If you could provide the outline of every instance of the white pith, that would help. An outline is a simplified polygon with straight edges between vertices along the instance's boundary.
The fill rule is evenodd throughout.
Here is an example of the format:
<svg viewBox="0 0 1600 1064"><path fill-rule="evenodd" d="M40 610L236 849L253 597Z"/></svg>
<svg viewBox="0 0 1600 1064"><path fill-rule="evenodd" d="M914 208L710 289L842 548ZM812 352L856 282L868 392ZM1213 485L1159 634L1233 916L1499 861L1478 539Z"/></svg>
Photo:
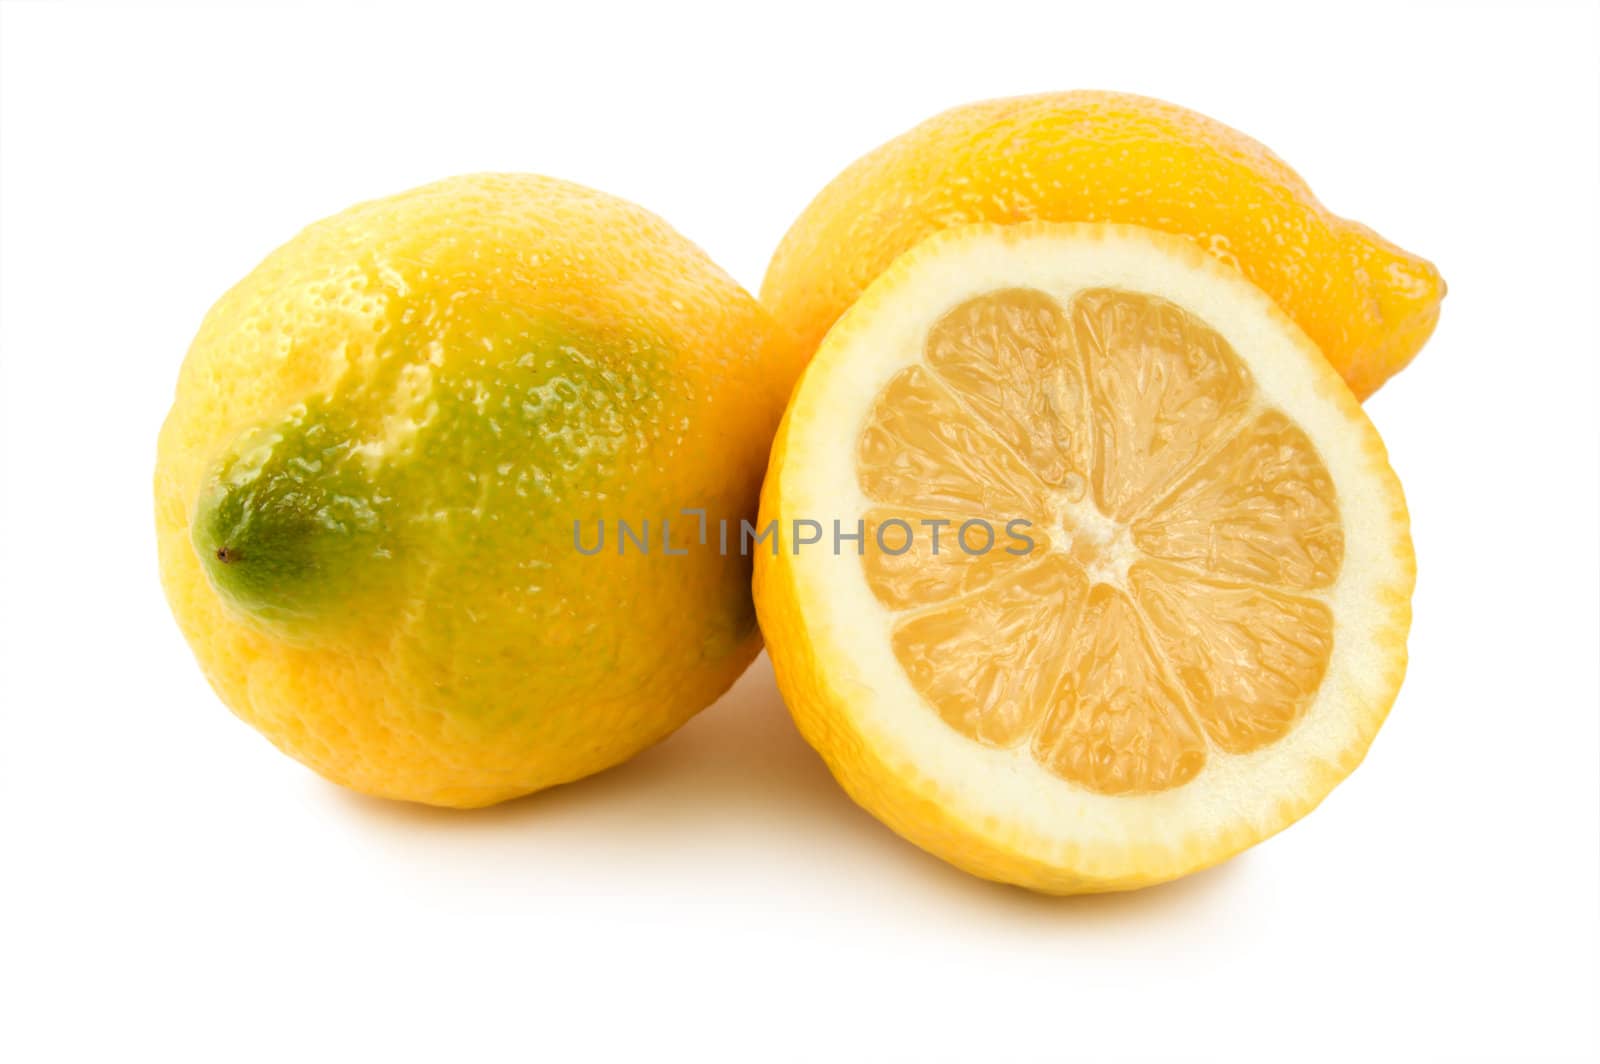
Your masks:
<svg viewBox="0 0 1600 1064"><path fill-rule="evenodd" d="M1127 575L1129 568L1142 557L1133 540L1130 526L1106 516L1087 493L1083 476L1070 473L1067 479L1074 490L1052 492L1049 500L1053 511L1050 532L1052 548L1071 555L1083 565L1091 583L1106 583L1124 591L1128 588Z"/></svg>
<svg viewBox="0 0 1600 1064"><path fill-rule="evenodd" d="M781 527L798 518L852 523L874 505L858 487L855 447L875 399L894 374L921 360L927 331L949 309L989 290L1020 287L1042 290L1066 306L1081 289L1111 287L1167 298L1203 320L1226 340L1253 374L1259 406L1278 409L1299 425L1316 446L1337 492L1344 533L1344 561L1335 584L1319 594L1335 615L1333 652L1319 694L1292 732L1280 741L1243 756L1211 750L1205 769L1189 784L1147 795L1105 796L1069 783L1038 765L1026 743L1008 750L982 746L949 727L912 687L889 642L896 615L873 597L854 552L803 551L791 558L798 604L819 661L827 662L827 680L865 744L949 814L1008 850L1093 877L1127 875L1131 864L1179 867L1222 837L1246 846L1315 804L1364 752L1398 684L1394 651L1412 579L1403 504L1374 433L1342 383L1258 290L1219 267L1182 256L1153 254L1148 236L1112 227L1039 227L1027 234L994 230L941 240L937 251L914 252L895 278L892 299L864 299L824 343L791 403L780 512ZM1061 499L1054 538L1064 520L1100 547L1097 578L1119 584L1134 551L1123 530L1098 515L1090 499Z"/></svg>

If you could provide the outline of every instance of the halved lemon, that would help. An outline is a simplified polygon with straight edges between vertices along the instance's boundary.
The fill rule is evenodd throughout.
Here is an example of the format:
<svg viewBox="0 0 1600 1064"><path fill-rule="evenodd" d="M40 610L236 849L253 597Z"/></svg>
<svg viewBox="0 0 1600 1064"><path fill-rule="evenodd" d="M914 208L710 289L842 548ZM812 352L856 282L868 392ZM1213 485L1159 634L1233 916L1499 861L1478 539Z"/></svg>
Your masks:
<svg viewBox="0 0 1600 1064"><path fill-rule="evenodd" d="M916 845L984 878L1060 893L1134 888L1171 879L1229 858L1306 814L1359 762L1394 700L1403 676L1415 569L1404 498L1378 435L1348 388L1310 341L1257 287L1179 238L1128 226L1039 224L970 227L933 236L898 260L831 331L795 391L771 457L760 522L778 532L755 555L756 602L781 690L802 732L857 802Z"/></svg>

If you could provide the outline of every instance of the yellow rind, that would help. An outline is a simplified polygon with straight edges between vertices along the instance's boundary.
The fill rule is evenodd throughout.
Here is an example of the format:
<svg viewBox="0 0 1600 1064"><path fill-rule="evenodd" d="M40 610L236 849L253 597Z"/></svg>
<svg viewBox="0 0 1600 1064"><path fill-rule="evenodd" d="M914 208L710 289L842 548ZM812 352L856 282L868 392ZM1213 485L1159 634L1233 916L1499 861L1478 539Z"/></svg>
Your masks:
<svg viewBox="0 0 1600 1064"><path fill-rule="evenodd" d="M761 289L761 299L792 338L800 359L811 355L830 326L893 259L936 231L974 223L1085 222L1142 225L1182 236L1243 273L1268 293L1313 337L1359 397L1366 398L1413 359L1434 329L1446 286L1437 268L1361 224L1336 215L1319 202L1301 176L1261 143L1211 118L1165 101L1124 93L1078 90L979 101L940 113L880 145L845 168L802 211L775 250Z"/></svg>

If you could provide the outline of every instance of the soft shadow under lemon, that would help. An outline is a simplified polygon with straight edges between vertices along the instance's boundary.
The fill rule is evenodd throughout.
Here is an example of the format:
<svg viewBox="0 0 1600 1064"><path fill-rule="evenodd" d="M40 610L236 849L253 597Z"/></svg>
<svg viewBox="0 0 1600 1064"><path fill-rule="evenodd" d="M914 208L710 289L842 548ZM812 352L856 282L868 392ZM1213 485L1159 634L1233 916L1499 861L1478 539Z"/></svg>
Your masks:
<svg viewBox="0 0 1600 1064"><path fill-rule="evenodd" d="M731 850L754 862L766 859L750 850L752 843L786 852L811 850L826 855L827 869L818 872L857 894L895 894L911 887L921 896L912 904L982 911L1003 922L1092 923L1209 906L1247 867L1240 858L1173 882L1136 891L1058 898L972 877L901 839L850 801L796 730L777 691L770 663L764 653L724 697L666 740L623 765L583 780L484 809L460 811L375 799L329 785L351 816L388 838L388 845L409 850L423 840L431 852L478 846L490 839L507 862L536 864L548 848L581 845L600 863L648 866L691 850L722 861Z"/></svg>

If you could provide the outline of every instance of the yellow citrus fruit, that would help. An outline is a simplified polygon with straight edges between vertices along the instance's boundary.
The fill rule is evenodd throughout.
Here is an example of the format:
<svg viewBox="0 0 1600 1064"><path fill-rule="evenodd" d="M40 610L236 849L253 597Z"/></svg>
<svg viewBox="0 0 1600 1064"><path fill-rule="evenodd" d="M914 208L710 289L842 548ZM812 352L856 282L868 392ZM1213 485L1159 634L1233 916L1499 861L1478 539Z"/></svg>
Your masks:
<svg viewBox="0 0 1600 1064"><path fill-rule="evenodd" d="M802 358L813 352L830 326L895 258L935 231L964 224L1026 221L1107 222L1145 226L1185 236L1256 283L1312 338L1362 399L1410 361L1433 331L1446 288L1435 266L1390 244L1368 228L1328 213L1297 174L1262 145L1223 124L1171 104L1132 95L1082 91L983 102L947 111L867 154L833 180L796 220L773 257L762 290L762 301L793 336Z"/></svg>
<svg viewBox="0 0 1600 1064"><path fill-rule="evenodd" d="M1160 882L1226 859L1307 813L1359 762L1393 701L1403 676L1414 564L1404 500L1379 438L1353 395L1306 336L1256 287L1185 240L1139 227L1025 222L948 230L927 240L880 275L828 335L793 395L772 454L760 515L795 546L756 554L756 604L781 689L801 730L854 799L910 841L978 875L1054 893L1122 889Z"/></svg>
<svg viewBox="0 0 1600 1064"><path fill-rule="evenodd" d="M174 614L220 698L285 751L334 781L371 794L456 807L487 804L599 771L665 736L726 689L759 650L745 559L694 545L699 522L752 516L787 380L760 306L688 241L642 208L575 185L528 175L483 175L451 179L357 207L311 226L269 257L210 310L187 356L160 440L155 495L162 577Z"/></svg>

